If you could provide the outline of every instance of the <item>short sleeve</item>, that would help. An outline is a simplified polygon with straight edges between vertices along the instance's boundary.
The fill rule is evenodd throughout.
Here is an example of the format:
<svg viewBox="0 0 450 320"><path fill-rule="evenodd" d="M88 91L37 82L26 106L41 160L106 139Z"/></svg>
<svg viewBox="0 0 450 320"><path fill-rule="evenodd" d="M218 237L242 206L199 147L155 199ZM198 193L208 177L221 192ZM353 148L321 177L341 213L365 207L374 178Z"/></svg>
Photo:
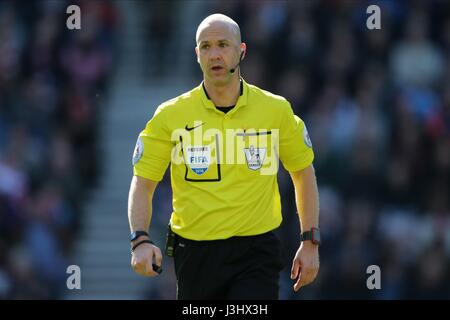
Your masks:
<svg viewBox="0 0 450 320"><path fill-rule="evenodd" d="M314 154L311 141L309 137L307 129L303 121L293 113L292 108L288 102L284 107L283 118L281 122L279 147L280 159L286 170L293 172L301 170L309 166L314 161Z"/></svg>
<svg viewBox="0 0 450 320"><path fill-rule="evenodd" d="M155 181L161 181L170 162L171 158L172 145L171 138L167 125L165 113L161 108L157 108L153 117L146 125L145 129L140 133L134 150L132 162L134 175L143 177Z"/></svg>

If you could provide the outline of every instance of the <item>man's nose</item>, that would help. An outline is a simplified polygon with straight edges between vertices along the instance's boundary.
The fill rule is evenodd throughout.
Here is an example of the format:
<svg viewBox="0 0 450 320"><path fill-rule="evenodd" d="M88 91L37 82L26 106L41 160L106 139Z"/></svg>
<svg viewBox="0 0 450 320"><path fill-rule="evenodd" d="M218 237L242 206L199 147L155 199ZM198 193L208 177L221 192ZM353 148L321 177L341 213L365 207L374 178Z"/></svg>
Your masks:
<svg viewBox="0 0 450 320"><path fill-rule="evenodd" d="M217 48L211 48L210 51L210 60L217 60L221 58L221 54L219 49Z"/></svg>

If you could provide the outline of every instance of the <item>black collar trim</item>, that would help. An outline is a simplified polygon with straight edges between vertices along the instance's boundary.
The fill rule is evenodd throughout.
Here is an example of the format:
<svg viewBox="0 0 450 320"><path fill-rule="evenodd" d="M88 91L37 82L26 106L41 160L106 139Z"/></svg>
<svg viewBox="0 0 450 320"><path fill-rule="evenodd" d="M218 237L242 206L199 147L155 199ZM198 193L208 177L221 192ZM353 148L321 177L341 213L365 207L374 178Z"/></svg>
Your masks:
<svg viewBox="0 0 450 320"><path fill-rule="evenodd" d="M243 82L241 78L240 80L240 96L244 95L243 94ZM204 85L204 82L202 82L202 87L206 96L209 99L207 100L211 100L208 94Z"/></svg>

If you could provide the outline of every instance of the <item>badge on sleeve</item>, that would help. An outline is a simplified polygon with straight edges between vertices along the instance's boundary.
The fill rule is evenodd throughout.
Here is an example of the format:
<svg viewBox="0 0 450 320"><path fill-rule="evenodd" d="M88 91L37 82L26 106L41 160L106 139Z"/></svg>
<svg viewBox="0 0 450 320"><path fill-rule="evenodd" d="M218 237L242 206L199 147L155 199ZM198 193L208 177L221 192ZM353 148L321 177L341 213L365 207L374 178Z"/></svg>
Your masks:
<svg viewBox="0 0 450 320"><path fill-rule="evenodd" d="M307 146L311 148L312 147L312 143L309 136L306 126L307 125L304 125L304 129L303 131L304 137L304 141Z"/></svg>
<svg viewBox="0 0 450 320"><path fill-rule="evenodd" d="M133 166L140 160L143 154L143 147L144 149L143 143L141 137L138 137L134 151L132 161Z"/></svg>

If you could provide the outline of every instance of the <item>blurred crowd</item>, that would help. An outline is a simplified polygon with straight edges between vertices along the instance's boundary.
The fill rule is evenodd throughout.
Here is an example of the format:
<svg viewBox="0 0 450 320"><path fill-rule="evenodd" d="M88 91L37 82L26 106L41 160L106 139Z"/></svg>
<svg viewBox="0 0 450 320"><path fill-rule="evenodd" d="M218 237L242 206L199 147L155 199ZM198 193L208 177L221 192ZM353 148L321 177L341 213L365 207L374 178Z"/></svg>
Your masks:
<svg viewBox="0 0 450 320"><path fill-rule="evenodd" d="M83 207L101 172L97 162L98 146L98 123L102 113L101 102L106 92L116 53L115 37L118 20L118 11L107 1L62 1L0 1L0 298L27 299L40 299L60 298L66 282L66 268L82 223ZM83 16L81 30L68 30L66 26L66 8L72 4L80 5Z"/></svg>
<svg viewBox="0 0 450 320"><path fill-rule="evenodd" d="M248 44L248 55L241 65L243 77L249 82L287 98L291 103L295 113L305 120L315 151L315 166L320 192L320 223L323 239L320 273L315 283L301 290L301 295L293 293L289 273L292 259L298 246L298 225L292 184L286 172L281 173L279 181L282 197L284 222L279 233L285 245L285 264L281 294L282 299L413 299L432 298L450 299L450 13L450 1L282 1L272 2L247 0L236 2L216 2L204 13L223 12L240 23L243 41ZM381 10L381 30L369 30L366 26L366 8L371 4L378 4ZM367 290L367 268L370 264L379 266L381 273L381 290Z"/></svg>
<svg viewBox="0 0 450 320"><path fill-rule="evenodd" d="M218 12L228 15L240 24L243 41L247 43L248 51L241 65L242 76L249 82L287 98L295 112L306 122L315 152L315 167L319 185L321 210L320 219L323 241L320 251L321 269L316 281L295 294L289 277L292 260L299 245L299 224L296 212L293 187L289 175L283 170L279 176L284 222L278 231L284 245L285 268L282 272L280 298L289 299L450 299L450 1L267 1L245 0L241 1L211 1L198 16L198 23L207 15ZM366 8L371 4L378 4L381 10L381 30L368 30ZM372 273L367 271L370 265L379 266L381 274L381 290L368 290L367 280ZM158 197L157 203L169 200L169 180L158 187L165 190L166 197ZM193 56L192 61L192 78L201 79L201 73ZM148 297L162 297L154 290Z"/></svg>

